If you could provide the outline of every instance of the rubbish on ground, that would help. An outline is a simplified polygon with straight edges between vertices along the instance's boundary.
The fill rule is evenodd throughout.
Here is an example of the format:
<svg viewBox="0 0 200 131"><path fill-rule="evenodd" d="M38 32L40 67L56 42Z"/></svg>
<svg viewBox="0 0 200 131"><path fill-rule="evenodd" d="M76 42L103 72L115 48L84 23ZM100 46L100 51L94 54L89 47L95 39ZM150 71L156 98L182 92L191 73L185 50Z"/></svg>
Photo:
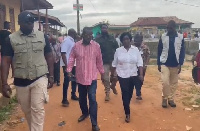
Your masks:
<svg viewBox="0 0 200 131"><path fill-rule="evenodd" d="M193 109L189 108L185 108L186 111L191 111Z"/></svg>
<svg viewBox="0 0 200 131"><path fill-rule="evenodd" d="M61 121L63 122L58 123L58 126L63 126L67 123L65 121Z"/></svg>
<svg viewBox="0 0 200 131"><path fill-rule="evenodd" d="M200 106L198 105L192 105L193 108L199 108Z"/></svg>
<svg viewBox="0 0 200 131"><path fill-rule="evenodd" d="M191 131L192 127L186 126L186 130L189 131Z"/></svg>

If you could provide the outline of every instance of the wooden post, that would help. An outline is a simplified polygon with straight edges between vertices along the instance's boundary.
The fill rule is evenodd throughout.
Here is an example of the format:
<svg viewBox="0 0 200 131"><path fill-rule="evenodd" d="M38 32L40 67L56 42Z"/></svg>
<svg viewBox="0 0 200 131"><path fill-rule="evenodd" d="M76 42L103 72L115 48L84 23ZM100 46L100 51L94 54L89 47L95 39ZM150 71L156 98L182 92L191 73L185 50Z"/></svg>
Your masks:
<svg viewBox="0 0 200 131"><path fill-rule="evenodd" d="M21 12L25 11L24 10L24 5L23 0L21 0Z"/></svg>
<svg viewBox="0 0 200 131"><path fill-rule="evenodd" d="M39 4L39 0L37 1L37 5L38 17L39 29L37 30L41 31L40 18L40 11L39 13L40 8Z"/></svg>
<svg viewBox="0 0 200 131"><path fill-rule="evenodd" d="M46 21L45 28L45 33L47 34L49 32L48 23L49 23L48 20L48 9L46 9L46 18L45 23Z"/></svg>
<svg viewBox="0 0 200 131"><path fill-rule="evenodd" d="M80 35L80 26L79 13L80 6L79 5L79 0L77 0L77 34Z"/></svg>

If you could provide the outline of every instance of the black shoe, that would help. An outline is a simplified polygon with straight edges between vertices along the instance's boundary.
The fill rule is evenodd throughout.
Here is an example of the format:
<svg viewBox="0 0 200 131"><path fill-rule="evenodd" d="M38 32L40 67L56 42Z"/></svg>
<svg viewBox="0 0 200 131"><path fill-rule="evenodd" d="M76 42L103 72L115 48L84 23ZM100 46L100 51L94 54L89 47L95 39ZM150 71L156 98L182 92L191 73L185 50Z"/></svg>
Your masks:
<svg viewBox="0 0 200 131"><path fill-rule="evenodd" d="M70 97L72 98L70 99L77 101L80 99L75 95L74 95Z"/></svg>
<svg viewBox="0 0 200 131"><path fill-rule="evenodd" d="M138 100L142 100L142 97L141 96L137 96L136 99Z"/></svg>
<svg viewBox="0 0 200 131"><path fill-rule="evenodd" d="M57 86L60 86L60 84L61 83L57 82Z"/></svg>
<svg viewBox="0 0 200 131"><path fill-rule="evenodd" d="M167 99L163 99L162 102L162 106L163 108L167 108Z"/></svg>
<svg viewBox="0 0 200 131"><path fill-rule="evenodd" d="M175 100L168 100L168 103L170 106L175 108L176 106L175 102L173 101Z"/></svg>
<svg viewBox="0 0 200 131"><path fill-rule="evenodd" d="M88 114L86 115L81 115L79 119L78 118L78 122L81 122L86 119L89 115Z"/></svg>
<svg viewBox="0 0 200 131"><path fill-rule="evenodd" d="M66 101L62 101L62 106L64 107L68 107L69 105L69 101L67 99Z"/></svg>
<svg viewBox="0 0 200 131"><path fill-rule="evenodd" d="M95 127L93 124L92 129L92 131L100 131L100 128L96 125Z"/></svg>
<svg viewBox="0 0 200 131"><path fill-rule="evenodd" d="M130 121L130 115L126 115L125 122L129 123Z"/></svg>

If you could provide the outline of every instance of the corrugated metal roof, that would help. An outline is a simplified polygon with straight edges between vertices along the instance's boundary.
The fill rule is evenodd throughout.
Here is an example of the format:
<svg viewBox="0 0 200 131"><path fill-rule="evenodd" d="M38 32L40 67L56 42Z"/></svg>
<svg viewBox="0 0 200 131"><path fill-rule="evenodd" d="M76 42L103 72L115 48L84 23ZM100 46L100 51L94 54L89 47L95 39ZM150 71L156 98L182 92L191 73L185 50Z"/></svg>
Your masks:
<svg viewBox="0 0 200 131"><path fill-rule="evenodd" d="M53 5L46 0L21 0L22 4L22 9L25 10L36 10L38 8L37 4L39 1L39 8L42 9L53 9Z"/></svg>
<svg viewBox="0 0 200 131"><path fill-rule="evenodd" d="M143 17L137 18L139 19L130 25L131 27L138 26L152 26L163 25L167 25L168 21L173 20L178 24L194 24L194 23L183 20L180 19L175 16L168 16L164 17Z"/></svg>
<svg viewBox="0 0 200 131"><path fill-rule="evenodd" d="M56 17L48 15L48 19L49 23L51 23L53 25L57 25L63 27L65 27L65 25ZM41 18L41 22L42 20L45 24L46 14L40 12L40 16L41 17L40 20ZM30 12L34 15L37 20L38 18L38 12L37 11L29 10L29 12Z"/></svg>

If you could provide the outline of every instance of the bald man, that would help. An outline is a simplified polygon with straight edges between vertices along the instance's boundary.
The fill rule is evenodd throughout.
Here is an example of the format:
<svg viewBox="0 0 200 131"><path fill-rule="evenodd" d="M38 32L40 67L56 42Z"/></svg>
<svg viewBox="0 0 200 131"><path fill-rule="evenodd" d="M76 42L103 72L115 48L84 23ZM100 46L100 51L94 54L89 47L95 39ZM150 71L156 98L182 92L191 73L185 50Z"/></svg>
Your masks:
<svg viewBox="0 0 200 131"><path fill-rule="evenodd" d="M61 57L62 55L61 65L63 68L64 75L63 92L63 96L62 103L63 107L67 107L69 106L69 102L67 98L67 92L70 80L66 71L66 68L68 64L69 60L69 58L71 51L75 44L75 40L77 35L76 31L73 29L69 29L68 32L68 36L66 37L61 45ZM76 96L76 91L77 85L75 81L71 81L72 92L71 93L71 99L77 101L80 99ZM72 70L73 75L75 75L75 65Z"/></svg>

